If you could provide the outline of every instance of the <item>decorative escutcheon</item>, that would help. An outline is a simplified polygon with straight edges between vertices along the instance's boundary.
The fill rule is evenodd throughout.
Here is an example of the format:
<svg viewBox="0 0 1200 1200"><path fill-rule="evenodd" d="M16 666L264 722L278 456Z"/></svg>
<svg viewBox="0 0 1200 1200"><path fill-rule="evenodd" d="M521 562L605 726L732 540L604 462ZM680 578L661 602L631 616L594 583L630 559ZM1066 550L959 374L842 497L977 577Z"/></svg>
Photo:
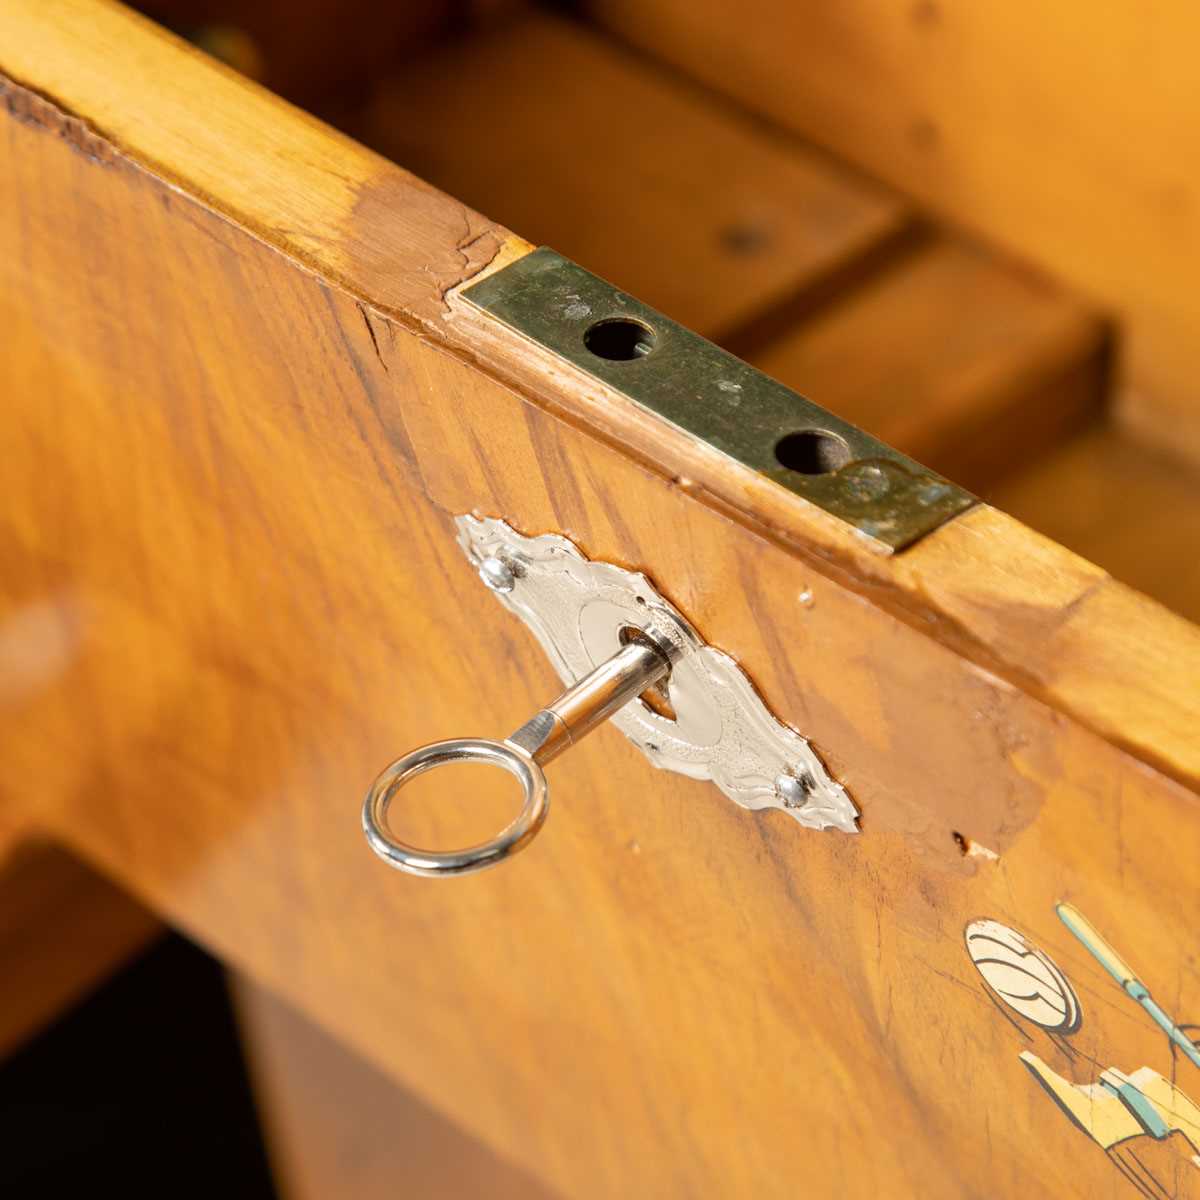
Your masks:
<svg viewBox="0 0 1200 1200"><path fill-rule="evenodd" d="M545 820L549 794L541 766L606 720L611 720L657 767L716 784L734 802L748 809L779 808L807 827L857 833L857 810L841 785L832 779L806 739L773 717L732 657L707 645L681 614L651 586L645 576L608 563L588 561L568 539L554 534L525 537L497 518L456 517L459 543L492 593L532 631L569 689L504 741L457 739L420 748L391 764L373 783L363 808L364 831L374 851L398 869L427 876L465 873L494 865L527 844ZM435 852L408 846L387 829L387 809L405 781L442 763L467 760L491 762L516 775L525 787L525 806L515 821L492 840L461 851ZM654 688L665 702L653 707L640 698Z"/></svg>

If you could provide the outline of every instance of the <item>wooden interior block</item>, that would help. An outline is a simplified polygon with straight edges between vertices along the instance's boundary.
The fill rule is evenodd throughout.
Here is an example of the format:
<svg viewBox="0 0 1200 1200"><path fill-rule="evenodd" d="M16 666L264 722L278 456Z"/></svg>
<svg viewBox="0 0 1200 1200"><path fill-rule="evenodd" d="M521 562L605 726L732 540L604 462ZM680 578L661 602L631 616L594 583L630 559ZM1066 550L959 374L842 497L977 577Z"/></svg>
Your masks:
<svg viewBox="0 0 1200 1200"><path fill-rule="evenodd" d="M991 252L954 236L941 235L903 255L749 357L761 369L920 461L972 489L982 488L1041 454L1093 417L1104 399L1104 326L1084 306Z"/></svg>
<svg viewBox="0 0 1200 1200"><path fill-rule="evenodd" d="M366 1200L393 1200L398 1195L414 1197L485 1197L489 1200L554 1200L557 1192L505 1160L307 1020L269 992L243 976L232 975L230 987L273 1174L282 1200L326 1200L338 1196Z"/></svg>
<svg viewBox="0 0 1200 1200"><path fill-rule="evenodd" d="M27 836L23 829L0 822L0 978L6 982L0 990L0 1057L7 1055L44 1028L146 946L163 929L159 921L137 901L59 847Z"/></svg>
<svg viewBox="0 0 1200 1200"><path fill-rule="evenodd" d="M1200 242L1200 141L1195 116L1200 97L1194 50L1200 39L1200 6L1169 0L1133 5L1058 4L1050 7L962 0L915 0L911 3L798 4L793 0L748 0L735 6L718 0L584 0L583 10L614 35L861 167L944 217L1018 253L1095 300L1122 322L1120 369L1130 415L1147 437L1200 461L1200 308L1195 299Z"/></svg>
<svg viewBox="0 0 1200 1200"><path fill-rule="evenodd" d="M1074 440L1033 469L1001 484L989 497L991 502L1105 568L1117 579L1152 596L1192 622L1200 619L1200 471L1115 428L1107 425Z"/></svg>
<svg viewBox="0 0 1200 1200"><path fill-rule="evenodd" d="M345 92L362 97L364 81L402 53L429 46L465 18L475 15L455 0L406 0L399 4L380 6L368 0L135 0L134 6L223 61L297 103L326 103Z"/></svg>
<svg viewBox="0 0 1200 1200"><path fill-rule="evenodd" d="M894 195L866 183L826 158L741 116L705 93L678 82L611 43L570 22L539 13L413 59L384 83L350 131L413 172L528 237L551 246L686 325L717 339L844 271L897 234L908 222L907 206Z"/></svg>

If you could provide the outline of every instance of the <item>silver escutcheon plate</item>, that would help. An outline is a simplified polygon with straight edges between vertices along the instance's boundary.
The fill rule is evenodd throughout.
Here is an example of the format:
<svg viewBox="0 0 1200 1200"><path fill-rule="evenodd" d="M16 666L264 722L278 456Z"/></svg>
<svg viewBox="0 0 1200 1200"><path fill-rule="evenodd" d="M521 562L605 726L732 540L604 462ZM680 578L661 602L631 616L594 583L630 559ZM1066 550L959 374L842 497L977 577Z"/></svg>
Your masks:
<svg viewBox="0 0 1200 1200"><path fill-rule="evenodd" d="M747 809L779 808L808 828L857 832L857 809L841 785L832 779L806 739L772 715L730 656L707 645L677 609L656 592L644 575L585 558L572 542L557 534L525 537L497 518L456 517L459 544L497 598L533 631L564 683L577 681L620 649L623 630L641 630L668 651L673 666L665 689L675 719L660 714L640 700L628 704L609 719L657 766L699 780L711 780L733 801Z"/></svg>

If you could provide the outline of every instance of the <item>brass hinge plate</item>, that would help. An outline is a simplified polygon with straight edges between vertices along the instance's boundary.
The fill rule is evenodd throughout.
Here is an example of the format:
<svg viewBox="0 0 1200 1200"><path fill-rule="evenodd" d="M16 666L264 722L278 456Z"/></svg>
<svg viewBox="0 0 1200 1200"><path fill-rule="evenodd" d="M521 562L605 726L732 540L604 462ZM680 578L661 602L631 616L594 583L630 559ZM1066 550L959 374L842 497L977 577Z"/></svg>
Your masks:
<svg viewBox="0 0 1200 1200"><path fill-rule="evenodd" d="M462 299L623 394L628 399L845 522L887 551L901 550L977 503L974 496L544 246L461 291Z"/></svg>

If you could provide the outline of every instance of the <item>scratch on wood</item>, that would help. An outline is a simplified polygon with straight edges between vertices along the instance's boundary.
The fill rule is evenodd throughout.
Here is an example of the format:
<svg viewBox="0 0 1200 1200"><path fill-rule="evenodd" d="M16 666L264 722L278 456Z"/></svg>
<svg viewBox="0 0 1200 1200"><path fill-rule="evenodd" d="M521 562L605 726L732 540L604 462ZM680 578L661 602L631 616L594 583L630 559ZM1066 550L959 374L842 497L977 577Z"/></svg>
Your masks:
<svg viewBox="0 0 1200 1200"><path fill-rule="evenodd" d="M8 115L22 124L57 136L75 152L100 166L113 166L120 156L113 146L85 120L67 111L38 92L0 75L0 98Z"/></svg>
<svg viewBox="0 0 1200 1200"><path fill-rule="evenodd" d="M388 169L358 183L351 222L344 231L345 246L353 249L361 266L369 264L377 279L376 301L387 298L383 310L410 325L425 326L450 311L446 293L487 268L505 246L505 231L464 205L452 205L438 192L403 172ZM389 233L394 230L397 237L422 220L430 222L427 234L432 251L420 268L396 275L389 249Z"/></svg>
<svg viewBox="0 0 1200 1200"><path fill-rule="evenodd" d="M356 305L365 325L377 358L386 373L390 373L390 368L381 352L376 333L368 311L362 302L356 301Z"/></svg>
<svg viewBox="0 0 1200 1200"><path fill-rule="evenodd" d="M494 229L488 228L479 232L471 234L457 243L456 248L463 256L465 269L470 266L472 262L471 253L479 243L490 237L494 237ZM500 247L496 246L492 257L499 253ZM490 265L490 259L484 265ZM476 273L481 268L476 268Z"/></svg>

